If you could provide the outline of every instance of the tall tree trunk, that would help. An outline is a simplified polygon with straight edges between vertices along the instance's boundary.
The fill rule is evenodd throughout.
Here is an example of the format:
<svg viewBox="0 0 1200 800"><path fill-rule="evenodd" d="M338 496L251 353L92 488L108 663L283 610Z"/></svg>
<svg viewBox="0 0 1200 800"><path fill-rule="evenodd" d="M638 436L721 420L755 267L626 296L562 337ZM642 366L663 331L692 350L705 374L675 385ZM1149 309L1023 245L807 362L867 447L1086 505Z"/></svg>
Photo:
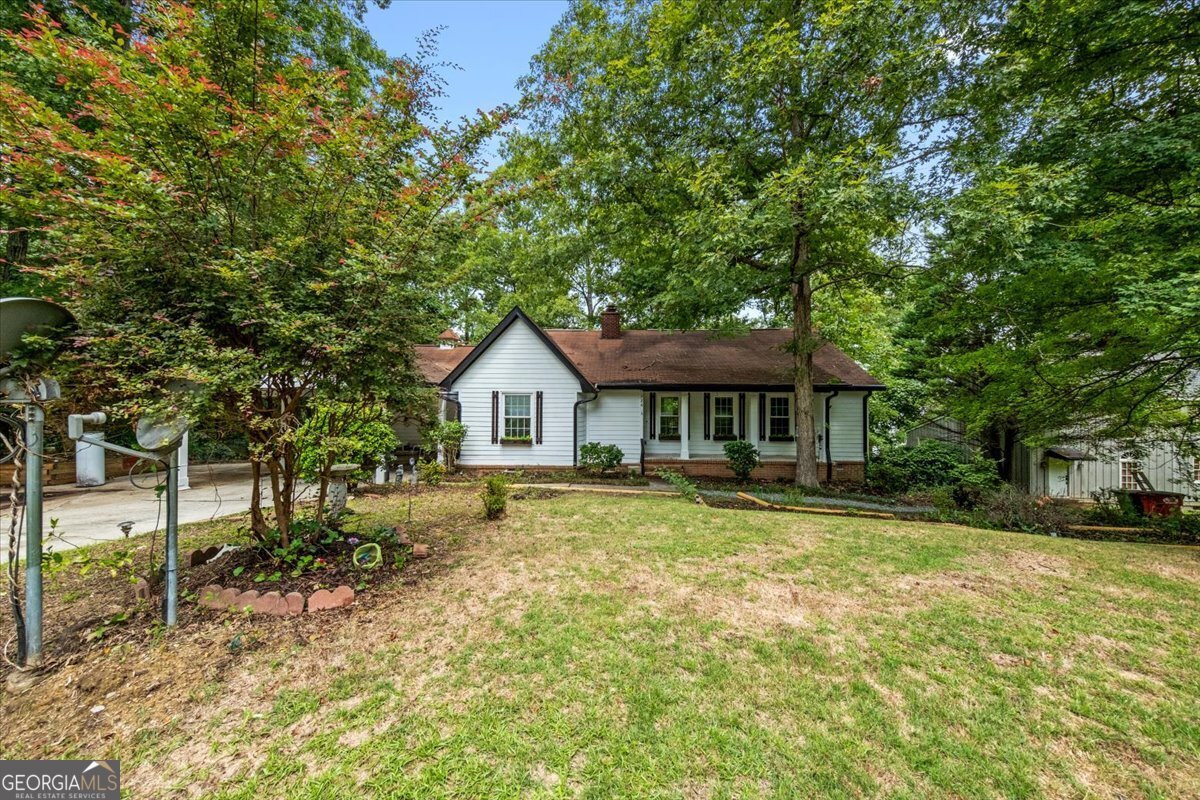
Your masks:
<svg viewBox="0 0 1200 800"><path fill-rule="evenodd" d="M793 277L791 285L793 328L795 444L796 448L795 486L816 487L819 483L813 405L813 379L812 290L809 274L802 270L808 257L808 237L799 237L794 248Z"/></svg>

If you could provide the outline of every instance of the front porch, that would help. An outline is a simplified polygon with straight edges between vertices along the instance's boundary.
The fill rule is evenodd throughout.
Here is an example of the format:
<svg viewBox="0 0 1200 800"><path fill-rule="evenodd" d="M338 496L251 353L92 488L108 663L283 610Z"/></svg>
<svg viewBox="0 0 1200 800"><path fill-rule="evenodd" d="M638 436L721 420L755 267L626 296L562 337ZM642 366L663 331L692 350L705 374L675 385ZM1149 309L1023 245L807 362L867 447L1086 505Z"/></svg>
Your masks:
<svg viewBox="0 0 1200 800"><path fill-rule="evenodd" d="M795 471L795 394L775 387L710 387L707 391L679 390L643 391L641 398L643 417L641 466L647 474L663 467L696 477L733 478L725 459L724 446L727 441L744 440L754 443L763 462L751 476L757 481L791 480ZM814 390L813 400L815 436L813 445L820 466L819 475L824 482L863 482L865 470L869 391Z"/></svg>

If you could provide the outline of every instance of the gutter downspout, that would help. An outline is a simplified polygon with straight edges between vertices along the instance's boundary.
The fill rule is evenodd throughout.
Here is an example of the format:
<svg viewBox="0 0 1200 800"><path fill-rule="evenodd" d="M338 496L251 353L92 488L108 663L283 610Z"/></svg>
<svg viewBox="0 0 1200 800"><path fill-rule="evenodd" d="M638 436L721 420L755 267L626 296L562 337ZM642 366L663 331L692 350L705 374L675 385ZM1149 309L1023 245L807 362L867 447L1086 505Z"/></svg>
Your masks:
<svg viewBox="0 0 1200 800"><path fill-rule="evenodd" d="M578 442L579 435L578 422L578 410L583 405L595 401L598 397L599 393L597 390L592 397L575 401L573 408L573 467L577 467L578 463L578 451L579 447Z"/></svg>
<svg viewBox="0 0 1200 800"><path fill-rule="evenodd" d="M834 398L839 395L840 390L836 389L826 396L824 407L824 427L825 449L827 468L827 483L832 483L833 467L831 452L830 436L831 428L830 421L831 403Z"/></svg>
<svg viewBox="0 0 1200 800"><path fill-rule="evenodd" d="M443 391L439 393L442 399L454 405L457 411L457 421L461 422L462 412L462 407L460 402L458 399L458 393L456 392Z"/></svg>
<svg viewBox="0 0 1200 800"><path fill-rule="evenodd" d="M867 391L863 397L862 421L863 433L863 458L864 480L866 476L866 470L869 463L870 452L869 449L869 416L868 403L873 392Z"/></svg>

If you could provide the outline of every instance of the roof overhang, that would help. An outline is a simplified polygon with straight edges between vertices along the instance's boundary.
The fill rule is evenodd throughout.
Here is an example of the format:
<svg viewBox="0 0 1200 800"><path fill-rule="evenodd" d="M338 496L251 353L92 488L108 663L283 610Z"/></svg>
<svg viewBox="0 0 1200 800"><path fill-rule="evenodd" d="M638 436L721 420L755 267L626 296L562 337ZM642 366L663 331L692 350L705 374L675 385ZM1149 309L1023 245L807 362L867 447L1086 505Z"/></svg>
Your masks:
<svg viewBox="0 0 1200 800"><path fill-rule="evenodd" d="M681 391L746 392L744 391L783 393L794 391L794 384L700 384L629 382L606 382L597 384L597 390L616 389L654 391ZM813 392L848 391L858 391L873 392L886 390L886 385L814 384Z"/></svg>
<svg viewBox="0 0 1200 800"><path fill-rule="evenodd" d="M1046 457L1069 461L1096 461L1097 457L1077 448L1063 445L1056 445L1056 446L1044 448Z"/></svg>

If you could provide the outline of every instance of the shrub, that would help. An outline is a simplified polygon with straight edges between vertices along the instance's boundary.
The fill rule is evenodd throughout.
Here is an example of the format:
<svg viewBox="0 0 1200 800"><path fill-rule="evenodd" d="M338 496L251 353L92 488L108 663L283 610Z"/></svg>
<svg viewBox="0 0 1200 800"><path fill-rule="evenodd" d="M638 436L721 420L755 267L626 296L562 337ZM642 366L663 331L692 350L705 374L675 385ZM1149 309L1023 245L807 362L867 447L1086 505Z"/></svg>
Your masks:
<svg viewBox="0 0 1200 800"><path fill-rule="evenodd" d="M736 440L724 443L724 452L731 470L739 480L748 480L754 468L761 463L758 451L750 441Z"/></svg>
<svg viewBox="0 0 1200 800"><path fill-rule="evenodd" d="M1035 497L1003 483L985 495L978 504L973 521L1005 529L1044 533L1064 531L1067 525L1077 522L1078 512L1046 497Z"/></svg>
<svg viewBox="0 0 1200 800"><path fill-rule="evenodd" d="M885 449L869 463L868 483L874 488L893 494L903 494L919 487L951 486L960 483L954 472L969 460L966 454L956 447L940 441L927 440L912 448L900 447Z"/></svg>
<svg viewBox="0 0 1200 800"><path fill-rule="evenodd" d="M505 514L508 494L507 484L502 476L496 475L485 478L484 487L481 494L486 518L490 520L498 519Z"/></svg>
<svg viewBox="0 0 1200 800"><path fill-rule="evenodd" d="M462 443L468 430L467 426L458 421L444 421L427 431L424 437L426 445L429 449L435 451L440 446L448 469L454 470Z"/></svg>
<svg viewBox="0 0 1200 800"><path fill-rule="evenodd" d="M435 460L423 460L418 462L417 467L419 481L430 486L437 486L445 476L447 469L445 465Z"/></svg>
<svg viewBox="0 0 1200 800"><path fill-rule="evenodd" d="M696 485L685 476L680 473L667 469L659 469L656 474L660 478L672 485L684 498L694 503L698 496L698 489Z"/></svg>
<svg viewBox="0 0 1200 800"><path fill-rule="evenodd" d="M603 473L616 468L620 465L624 455L623 451L615 445L605 445L598 442L588 442L580 447L579 458L579 468L585 471L596 471Z"/></svg>
<svg viewBox="0 0 1200 800"><path fill-rule="evenodd" d="M998 490L1002 484L995 461L976 453L970 461L957 465L952 472L951 477L954 482L952 493L955 504L958 508L969 510L977 507L983 499Z"/></svg>

